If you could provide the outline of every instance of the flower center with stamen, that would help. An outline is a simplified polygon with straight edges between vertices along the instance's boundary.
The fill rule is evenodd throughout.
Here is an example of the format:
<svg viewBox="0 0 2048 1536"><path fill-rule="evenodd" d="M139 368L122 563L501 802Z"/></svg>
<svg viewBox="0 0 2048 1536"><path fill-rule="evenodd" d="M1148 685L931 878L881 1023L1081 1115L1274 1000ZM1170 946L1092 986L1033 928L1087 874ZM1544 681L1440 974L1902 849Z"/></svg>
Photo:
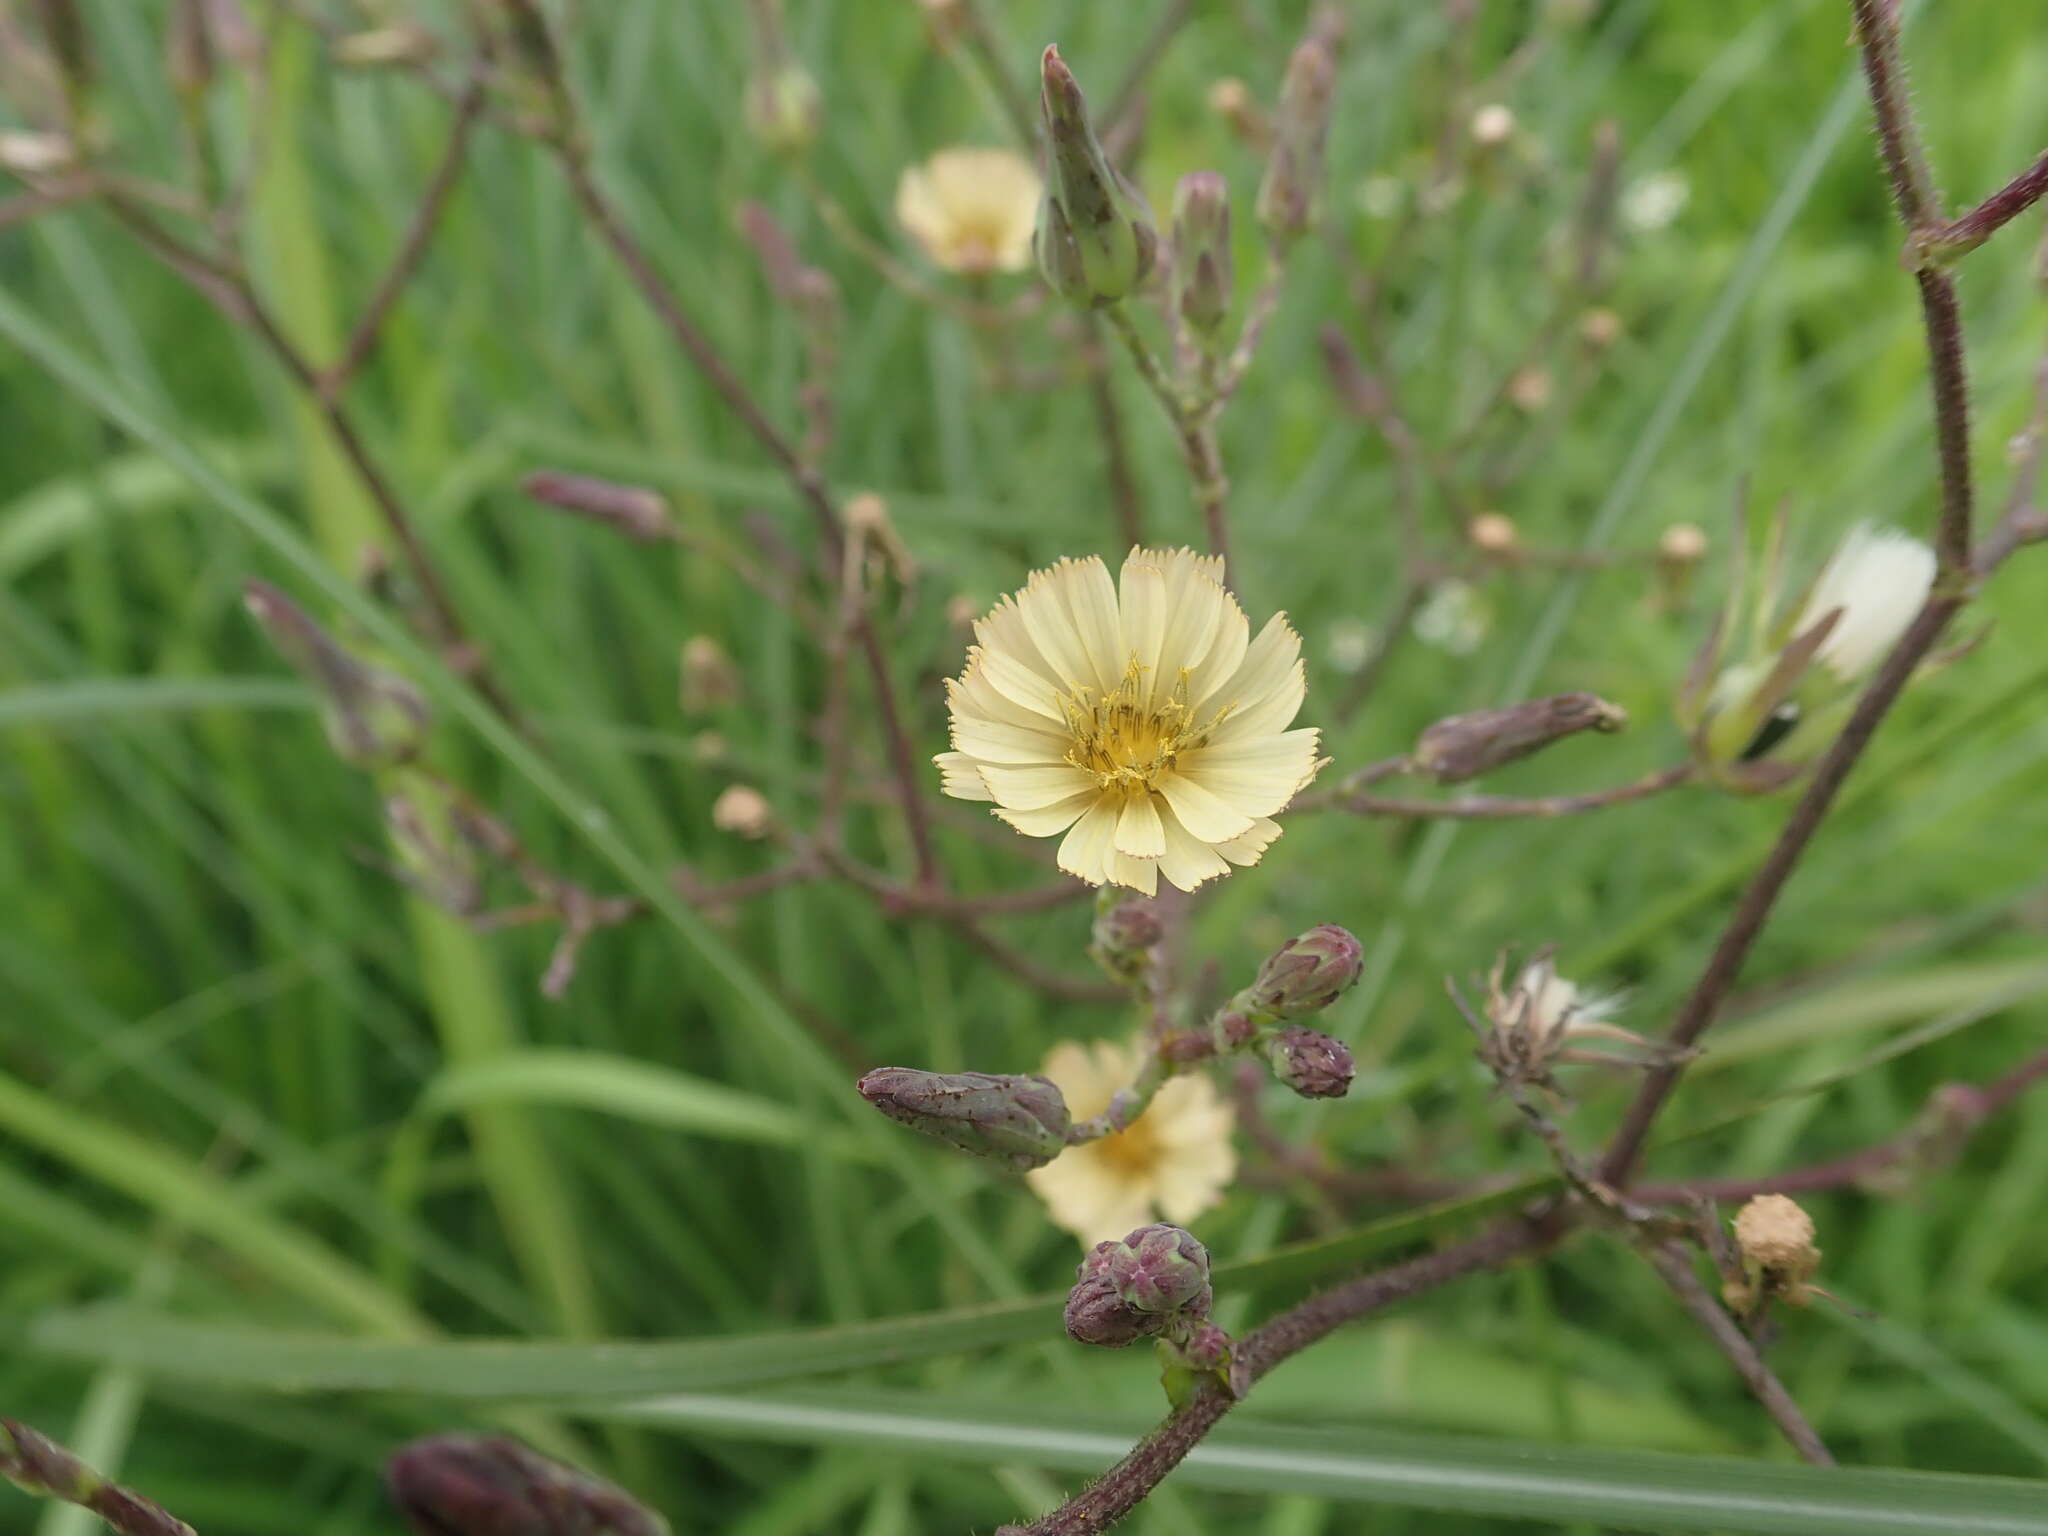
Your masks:
<svg viewBox="0 0 2048 1536"><path fill-rule="evenodd" d="M1141 665L1134 657L1117 687L1099 698L1094 689L1082 688L1059 699L1072 745L1064 760L1094 776L1101 790L1122 789L1131 793L1152 791L1173 768L1179 755L1205 745L1222 713L1198 727L1188 700L1188 673L1182 669L1170 695L1144 703Z"/></svg>
<svg viewBox="0 0 2048 1536"><path fill-rule="evenodd" d="M1142 1117L1124 1130L1104 1138L1095 1145L1097 1156L1121 1176L1129 1178L1149 1178L1161 1163L1163 1150L1155 1128Z"/></svg>

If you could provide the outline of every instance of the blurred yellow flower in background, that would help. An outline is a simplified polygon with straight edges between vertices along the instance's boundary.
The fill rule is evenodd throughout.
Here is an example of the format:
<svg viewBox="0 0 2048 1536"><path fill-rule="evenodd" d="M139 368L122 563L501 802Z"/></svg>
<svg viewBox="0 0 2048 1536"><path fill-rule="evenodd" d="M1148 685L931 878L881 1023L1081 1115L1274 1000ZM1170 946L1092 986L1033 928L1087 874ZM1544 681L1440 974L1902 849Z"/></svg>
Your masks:
<svg viewBox="0 0 2048 1536"><path fill-rule="evenodd" d="M964 674L948 684L954 750L935 758L950 796L993 802L998 816L1030 837L1064 834L1057 865L1092 885L1112 883L1154 895L1160 876L1184 891L1257 860L1282 830L1272 819L1321 769L1316 729L1288 729L1306 695L1299 637L1279 614L1254 639L1236 599L1222 585L1222 561L1189 551L1136 548L1128 555L1116 584L1099 558L1068 560L1033 574L1024 590L1004 599L977 625Z"/></svg>
<svg viewBox="0 0 2048 1536"><path fill-rule="evenodd" d="M1148 1108L1122 1132L1065 1149L1052 1162L1025 1175L1028 1183L1047 1207L1052 1220L1088 1244L1117 1237L1159 1218L1183 1225L1219 1202L1235 1175L1234 1113L1206 1076L1181 1076L1165 1082ZM1115 1092L1133 1081L1141 1059L1137 1047L1107 1040L1090 1044L1068 1041L1053 1047L1041 1070L1060 1090L1076 1123L1106 1110Z"/></svg>
<svg viewBox="0 0 2048 1536"><path fill-rule="evenodd" d="M1041 178L1028 160L1008 149L965 147L939 151L923 164L908 167L899 178L895 203L896 218L939 267L966 275L1023 270L1032 261L1032 240L1042 188Z"/></svg>

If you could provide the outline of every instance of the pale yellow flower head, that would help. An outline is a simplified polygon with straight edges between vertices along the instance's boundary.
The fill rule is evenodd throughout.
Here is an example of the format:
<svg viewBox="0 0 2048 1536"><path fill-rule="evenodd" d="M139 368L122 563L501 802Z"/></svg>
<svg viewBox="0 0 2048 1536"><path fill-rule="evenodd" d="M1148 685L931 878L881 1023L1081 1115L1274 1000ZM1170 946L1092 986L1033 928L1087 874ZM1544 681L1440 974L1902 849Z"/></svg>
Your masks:
<svg viewBox="0 0 2048 1536"><path fill-rule="evenodd" d="M1028 1183L1046 1205L1051 1219L1087 1245L1116 1237L1160 1218L1182 1225L1219 1202L1235 1175L1234 1114L1205 1076L1181 1076L1164 1083L1146 1111L1121 1133L1065 1149L1050 1163L1025 1175ZM1040 1070L1059 1087L1076 1122L1106 1110L1115 1091L1131 1083L1141 1060L1136 1047L1109 1041L1086 1044L1069 1041L1053 1047Z"/></svg>
<svg viewBox="0 0 2048 1536"><path fill-rule="evenodd" d="M895 203L896 218L941 269L968 274L1022 270L1032 261L1032 239L1043 184L1031 163L1008 149L964 147L940 151L923 164L906 168L899 180Z"/></svg>
<svg viewBox="0 0 2048 1536"><path fill-rule="evenodd" d="M1253 638L1245 614L1221 584L1222 562L1190 551L1137 548L1127 557L1118 583L1099 558L1070 559L1033 574L1024 590L1004 599L977 625L964 674L947 684L954 750L936 757L946 794L994 803L995 814L1029 837L1063 835L1057 865L1093 885L1112 883L1154 895L1161 876L1183 891L1256 861L1282 830L1272 819L1323 767L1316 729L1288 729L1306 695L1299 637L1279 614Z"/></svg>

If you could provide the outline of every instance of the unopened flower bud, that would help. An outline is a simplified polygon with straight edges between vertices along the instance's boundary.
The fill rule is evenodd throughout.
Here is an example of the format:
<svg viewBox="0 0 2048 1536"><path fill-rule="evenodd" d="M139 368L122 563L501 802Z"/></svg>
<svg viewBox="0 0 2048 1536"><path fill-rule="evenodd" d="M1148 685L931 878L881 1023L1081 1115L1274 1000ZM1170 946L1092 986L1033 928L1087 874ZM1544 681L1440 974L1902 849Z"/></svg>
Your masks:
<svg viewBox="0 0 2048 1536"><path fill-rule="evenodd" d="M1274 1022L1309 1016L1329 1006L1358 979L1363 963L1362 945L1354 935L1339 926L1326 924L1311 929L1286 942L1263 963L1252 985L1238 996L1246 1011Z"/></svg>
<svg viewBox="0 0 2048 1536"><path fill-rule="evenodd" d="M767 837L773 829L775 820L773 810L765 796L748 784L732 784L722 791L713 804L711 815L713 825L718 830L757 840Z"/></svg>
<svg viewBox="0 0 2048 1536"><path fill-rule="evenodd" d="M1176 186L1170 278L1173 306L1196 335L1212 337L1229 312L1234 288L1234 271L1231 246L1228 189L1223 176L1207 170L1184 175Z"/></svg>
<svg viewBox="0 0 2048 1536"><path fill-rule="evenodd" d="M1497 511L1483 512L1472 519L1467 528L1467 537L1474 549L1487 556L1501 558L1511 555L1520 547L1520 536L1518 527L1510 517Z"/></svg>
<svg viewBox="0 0 2048 1536"><path fill-rule="evenodd" d="M679 702L684 714L701 714L732 703L741 695L741 681L737 668L723 646L712 636L700 634L688 637L681 649L679 673Z"/></svg>
<svg viewBox="0 0 2048 1536"><path fill-rule="evenodd" d="M1228 1333L1214 1323L1204 1322L1195 1327L1180 1348L1181 1361L1190 1369L1198 1371L1218 1371L1229 1365L1232 1349L1232 1341Z"/></svg>
<svg viewBox="0 0 2048 1536"><path fill-rule="evenodd" d="M1089 953L1113 979L1128 983L1138 981L1149 963L1149 951L1162 940L1165 928L1155 909L1147 901L1130 899L1115 887L1106 886L1098 900Z"/></svg>
<svg viewBox="0 0 2048 1536"><path fill-rule="evenodd" d="M1206 102L1209 109L1224 118L1239 139L1255 148L1264 149L1270 140L1270 128L1245 82L1237 77L1222 77L1213 82L1206 93Z"/></svg>
<svg viewBox="0 0 2048 1536"><path fill-rule="evenodd" d="M1054 292L1073 302L1094 307L1115 302L1137 290L1156 264L1158 236L1142 196L1109 161L1093 129L1079 84L1053 46L1043 54L1041 104L1049 152L1048 178L1034 242L1041 270Z"/></svg>
<svg viewBox="0 0 2048 1536"><path fill-rule="evenodd" d="M1490 103L1479 108L1471 119L1470 132L1474 144L1484 150L1496 149L1508 143L1514 134L1516 124L1513 112L1504 104Z"/></svg>
<svg viewBox="0 0 2048 1536"><path fill-rule="evenodd" d="M989 608L987 603L963 594L956 594L947 601L945 615L949 628L971 636L976 620Z"/></svg>
<svg viewBox="0 0 2048 1536"><path fill-rule="evenodd" d="M1507 392L1510 402L1526 414L1534 415L1542 411L1552 399L1552 379L1549 371L1536 365L1519 369L1510 379Z"/></svg>
<svg viewBox="0 0 2048 1536"><path fill-rule="evenodd" d="M483 888L478 869L476 840L470 835L461 810L447 789L431 778L409 774L403 790L386 798L384 807L386 828L394 858L396 876L428 902L446 911L467 917L482 908Z"/></svg>
<svg viewBox="0 0 2048 1536"><path fill-rule="evenodd" d="M1273 146L1255 204L1260 225L1276 245L1286 247L1311 228L1323 179L1326 145L1337 80L1337 60L1328 39L1312 34L1295 49L1285 75L1273 128Z"/></svg>
<svg viewBox="0 0 2048 1536"><path fill-rule="evenodd" d="M1071 1120L1064 1098L1053 1082L1041 1076L974 1073L940 1074L905 1068L877 1068L860 1078L858 1091L888 1118L974 1155L994 1159L1020 1171L1044 1166L1064 1149Z"/></svg>
<svg viewBox="0 0 2048 1536"><path fill-rule="evenodd" d="M400 22L342 36L333 43L331 53L336 64L351 68L371 68L415 66L432 62L439 52L439 41L433 33L415 24Z"/></svg>
<svg viewBox="0 0 2048 1536"><path fill-rule="evenodd" d="M1303 1098L1337 1098L1345 1096L1356 1072L1352 1053L1343 1043L1326 1034L1298 1025L1290 1025L1272 1034L1264 1044L1265 1055L1278 1081Z"/></svg>
<svg viewBox="0 0 2048 1536"><path fill-rule="evenodd" d="M1772 1295L1794 1306L1805 1306L1811 1299L1810 1281L1823 1257L1815 1244L1815 1227L1809 1215L1791 1198L1778 1194L1757 1195L1744 1205L1733 1222L1735 1242L1749 1283L1751 1304Z"/></svg>
<svg viewBox="0 0 2048 1536"><path fill-rule="evenodd" d="M1615 732L1627 725L1626 711L1590 693L1574 692L1448 717L1427 727L1418 738L1410 757L1416 769L1439 784L1461 783L1528 756L1564 738L1584 731Z"/></svg>
<svg viewBox="0 0 2048 1536"><path fill-rule="evenodd" d="M1166 1319L1134 1308L1121 1297L1114 1283L1104 1274L1084 1275L1070 1290L1062 1317L1068 1335L1078 1342L1099 1347L1121 1348L1159 1332Z"/></svg>
<svg viewBox="0 0 2048 1536"><path fill-rule="evenodd" d="M1619 341L1623 333L1623 326L1619 316L1612 309L1596 308L1586 312L1579 322L1579 335L1582 342L1593 351L1606 351Z"/></svg>
<svg viewBox="0 0 2048 1536"><path fill-rule="evenodd" d="M729 743L722 733L712 730L704 730L691 737L689 748L692 761L705 766L715 766L726 761L730 755Z"/></svg>
<svg viewBox="0 0 2048 1536"><path fill-rule="evenodd" d="M385 1479L390 1500L413 1531L423 1536L668 1536L668 1523L613 1485L545 1457L506 1437L448 1434L415 1441L396 1452L386 1464Z"/></svg>
<svg viewBox="0 0 2048 1536"><path fill-rule="evenodd" d="M323 722L331 748L349 765L368 770L388 768L412 759L422 747L431 720L426 703L417 689L404 678L356 658L275 587L254 580L244 587L245 604L279 652L320 693Z"/></svg>
<svg viewBox="0 0 2048 1536"><path fill-rule="evenodd" d="M1100 1272L1109 1279L1124 1302L1142 1312L1154 1314L1184 1313L1191 1316L1205 1316L1212 1300L1208 1251L1191 1233L1170 1224L1157 1223L1133 1230L1101 1257Z"/></svg>
<svg viewBox="0 0 2048 1536"><path fill-rule="evenodd" d="M655 542L674 537L676 531L666 497L651 489L592 477L548 470L528 474L521 487L534 500L610 528L638 542Z"/></svg>
<svg viewBox="0 0 2048 1536"><path fill-rule="evenodd" d="M790 60L772 71L756 75L747 85L743 104L748 128L763 146L778 155L800 155L815 141L821 118L821 96L814 77L800 65Z"/></svg>

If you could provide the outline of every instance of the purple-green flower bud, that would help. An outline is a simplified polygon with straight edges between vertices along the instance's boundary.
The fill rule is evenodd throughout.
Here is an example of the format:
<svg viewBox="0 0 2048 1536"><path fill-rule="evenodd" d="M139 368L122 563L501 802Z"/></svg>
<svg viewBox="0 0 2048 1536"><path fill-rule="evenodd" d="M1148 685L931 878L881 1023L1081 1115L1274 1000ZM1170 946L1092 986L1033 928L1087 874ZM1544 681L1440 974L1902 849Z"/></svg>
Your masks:
<svg viewBox="0 0 2048 1536"><path fill-rule="evenodd" d="M1207 1250L1191 1233L1170 1224L1156 1223L1132 1231L1101 1258L1102 1272L1127 1304L1145 1313L1205 1316L1212 1298L1209 1280L1210 1265Z"/></svg>
<svg viewBox="0 0 2048 1536"><path fill-rule="evenodd" d="M1033 243L1042 272L1053 291L1072 302L1092 306L1114 303L1138 289L1157 260L1158 236L1145 200L1110 162L1091 125L1082 91L1054 46L1043 54L1041 105L1049 152L1048 179Z"/></svg>
<svg viewBox="0 0 2048 1536"><path fill-rule="evenodd" d="M1185 174L1176 186L1170 278L1173 307L1192 330L1204 338L1212 337L1229 312L1234 284L1227 181L1218 172L1206 171Z"/></svg>
<svg viewBox="0 0 2048 1536"><path fill-rule="evenodd" d="M1541 698L1501 708L1479 710L1442 719L1423 730L1411 755L1416 768L1439 784L1460 783L1530 755L1563 738L1587 730L1612 733L1627 725L1626 711L1589 693L1577 692Z"/></svg>
<svg viewBox="0 0 2048 1536"><path fill-rule="evenodd" d="M859 1080L858 1089L865 1098L890 1119L976 1156L994 1159L1022 1172L1045 1165L1064 1149L1072 1118L1058 1087L1041 1076L974 1073L943 1074L894 1067L874 1069Z"/></svg>
<svg viewBox="0 0 2048 1536"><path fill-rule="evenodd" d="M1121 1348L1159 1332L1166 1320L1160 1315L1141 1311L1124 1300L1107 1274L1086 1274L1071 1288L1064 1310L1064 1324L1069 1336L1078 1342L1099 1347Z"/></svg>
<svg viewBox="0 0 2048 1536"><path fill-rule="evenodd" d="M1165 926L1149 902L1130 899L1114 887L1105 887L1093 922L1090 954L1114 980L1130 983L1142 978L1149 960L1149 951L1163 939Z"/></svg>
<svg viewBox="0 0 2048 1536"><path fill-rule="evenodd" d="M1337 63L1331 38L1314 31L1293 52L1285 75L1273 127L1273 147L1256 201L1256 214L1262 227L1277 246L1286 247L1311 227L1324 175L1324 158L1337 78Z"/></svg>
<svg viewBox="0 0 2048 1536"><path fill-rule="evenodd" d="M1303 1098L1337 1098L1345 1096L1356 1072L1352 1053L1343 1043L1323 1033L1298 1025L1290 1025L1269 1036L1263 1049L1278 1081Z"/></svg>
<svg viewBox="0 0 2048 1536"><path fill-rule="evenodd" d="M431 720L424 698L409 681L355 657L280 591L266 583L254 580L245 585L245 604L282 656L320 692L323 722L333 751L352 766L372 770L397 766L415 757L423 744Z"/></svg>
<svg viewBox="0 0 2048 1536"><path fill-rule="evenodd" d="M403 1447L389 1459L384 1477L391 1501L413 1531L423 1536L668 1536L668 1523L614 1486L538 1454L510 1438L451 1434L425 1438Z"/></svg>
<svg viewBox="0 0 2048 1536"><path fill-rule="evenodd" d="M1295 1019L1311 1015L1329 1006L1359 978L1364 954L1358 938L1339 926L1326 924L1311 929L1285 943L1263 963L1252 985L1238 996L1248 1011L1269 1021Z"/></svg>

